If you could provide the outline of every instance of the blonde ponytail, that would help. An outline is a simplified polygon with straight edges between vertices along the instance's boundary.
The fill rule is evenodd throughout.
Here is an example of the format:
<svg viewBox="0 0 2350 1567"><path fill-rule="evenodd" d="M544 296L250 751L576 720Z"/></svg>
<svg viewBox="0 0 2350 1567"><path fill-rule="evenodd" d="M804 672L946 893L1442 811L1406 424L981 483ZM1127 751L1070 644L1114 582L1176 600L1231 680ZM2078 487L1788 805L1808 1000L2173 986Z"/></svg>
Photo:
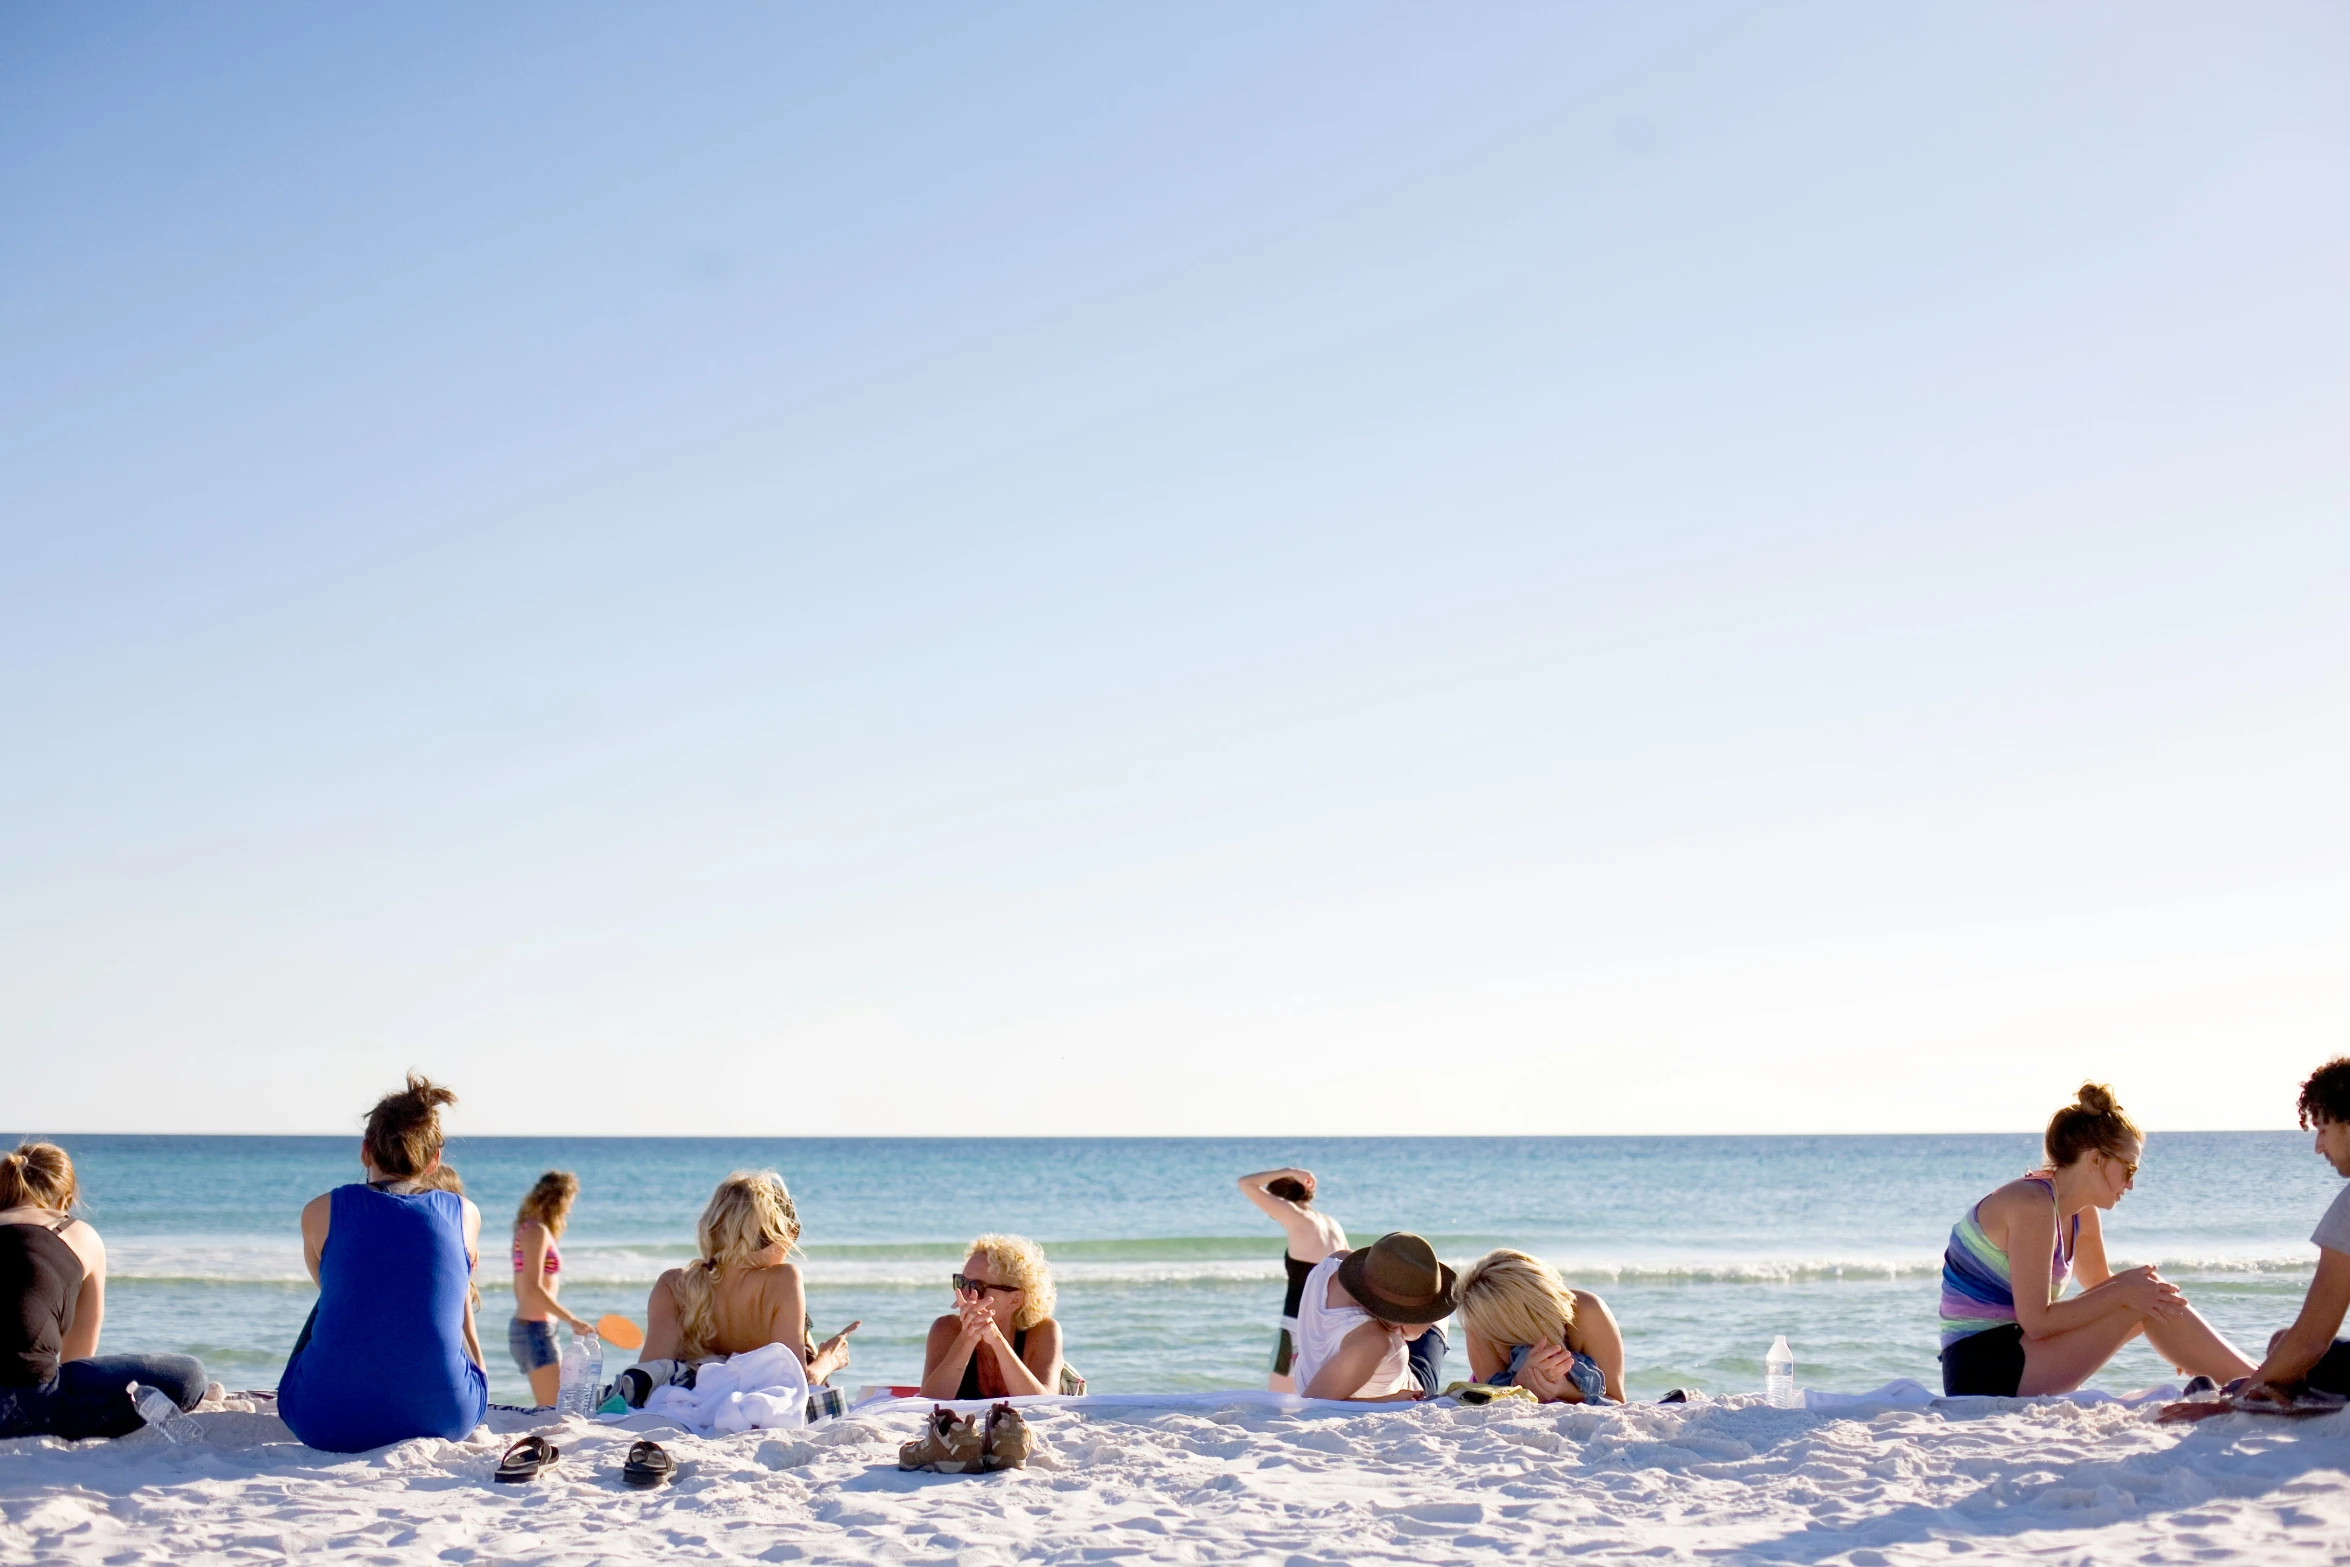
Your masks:
<svg viewBox="0 0 2350 1567"><path fill-rule="evenodd" d="M0 1158L0 1208L33 1207L68 1213L78 1204L78 1182L71 1160L64 1149L52 1143L26 1140Z"/></svg>

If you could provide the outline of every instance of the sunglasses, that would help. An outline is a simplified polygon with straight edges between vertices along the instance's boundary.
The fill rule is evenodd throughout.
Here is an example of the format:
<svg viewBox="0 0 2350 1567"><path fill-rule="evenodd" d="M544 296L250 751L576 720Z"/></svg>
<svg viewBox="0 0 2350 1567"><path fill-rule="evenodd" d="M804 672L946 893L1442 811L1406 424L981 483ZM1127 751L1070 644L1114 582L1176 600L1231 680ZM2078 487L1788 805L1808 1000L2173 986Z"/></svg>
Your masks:
<svg viewBox="0 0 2350 1567"><path fill-rule="evenodd" d="M2117 1155L2107 1154L2106 1157L2123 1168L2127 1179L2134 1180L2139 1171L2139 1163L2135 1161L2129 1161L2121 1160Z"/></svg>
<svg viewBox="0 0 2350 1567"><path fill-rule="evenodd" d="M954 1290L959 1293L979 1294L988 1290L1008 1294L1020 1293L1022 1287L981 1281L968 1278L959 1272L950 1275Z"/></svg>

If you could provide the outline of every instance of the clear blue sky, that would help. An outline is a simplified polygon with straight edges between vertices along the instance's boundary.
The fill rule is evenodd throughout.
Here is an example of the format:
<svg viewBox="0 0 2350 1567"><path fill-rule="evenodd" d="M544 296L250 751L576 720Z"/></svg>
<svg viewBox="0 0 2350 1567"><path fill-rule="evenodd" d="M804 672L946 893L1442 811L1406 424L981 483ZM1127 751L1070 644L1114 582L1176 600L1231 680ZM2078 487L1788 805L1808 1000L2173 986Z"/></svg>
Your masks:
<svg viewBox="0 0 2350 1567"><path fill-rule="evenodd" d="M2087 1074L2158 1126L2285 1125L2298 1076L2350 1044L2350 13L2337 5L1429 7L9 6L0 13L0 999L8 1122L42 1129L339 1130L410 1064L454 1082L465 1131L1166 1132L1880 1130L2033 1126Z"/></svg>

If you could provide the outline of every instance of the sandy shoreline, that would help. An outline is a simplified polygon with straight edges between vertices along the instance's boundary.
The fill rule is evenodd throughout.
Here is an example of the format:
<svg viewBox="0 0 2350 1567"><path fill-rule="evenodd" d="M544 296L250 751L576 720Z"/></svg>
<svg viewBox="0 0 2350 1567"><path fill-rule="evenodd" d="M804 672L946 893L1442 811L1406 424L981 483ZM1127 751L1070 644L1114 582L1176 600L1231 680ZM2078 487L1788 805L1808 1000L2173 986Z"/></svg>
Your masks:
<svg viewBox="0 0 2350 1567"><path fill-rule="evenodd" d="M303 1449L270 1414L208 1413L203 1447L173 1447L154 1434L76 1447L39 1437L0 1443L0 1556L48 1564L312 1560L397 1562L874 1561L1459 1562L1535 1558L1887 1563L1987 1559L2186 1561L2340 1560L2350 1527L2350 1414L2296 1424L2235 1415L2189 1427L2157 1427L2143 1406L1982 1400L1929 1407L1769 1408L1750 1396L1689 1406L1352 1409L1238 1396L1085 1400L1032 1411L1048 1450L1028 1472L980 1478L899 1473L893 1459L922 1406L888 1402L808 1430L705 1439L658 1429L684 1470L671 1487L643 1494L620 1485L618 1463L636 1430L499 1414L469 1442L418 1441L348 1458ZM565 1451L557 1471L528 1488L492 1485L489 1470L512 1433L545 1430Z"/></svg>

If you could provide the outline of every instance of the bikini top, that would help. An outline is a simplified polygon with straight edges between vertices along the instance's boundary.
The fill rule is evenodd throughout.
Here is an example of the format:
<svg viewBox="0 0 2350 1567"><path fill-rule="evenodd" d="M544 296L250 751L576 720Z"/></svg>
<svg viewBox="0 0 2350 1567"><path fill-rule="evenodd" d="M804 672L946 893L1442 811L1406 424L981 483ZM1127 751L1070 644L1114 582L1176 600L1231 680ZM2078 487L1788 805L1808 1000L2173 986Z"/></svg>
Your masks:
<svg viewBox="0 0 2350 1567"><path fill-rule="evenodd" d="M561 1270L561 1260L559 1250L551 1238L541 1272L548 1276L557 1275ZM526 1265L523 1250L518 1240L512 1248L512 1267L515 1272L522 1272Z"/></svg>

